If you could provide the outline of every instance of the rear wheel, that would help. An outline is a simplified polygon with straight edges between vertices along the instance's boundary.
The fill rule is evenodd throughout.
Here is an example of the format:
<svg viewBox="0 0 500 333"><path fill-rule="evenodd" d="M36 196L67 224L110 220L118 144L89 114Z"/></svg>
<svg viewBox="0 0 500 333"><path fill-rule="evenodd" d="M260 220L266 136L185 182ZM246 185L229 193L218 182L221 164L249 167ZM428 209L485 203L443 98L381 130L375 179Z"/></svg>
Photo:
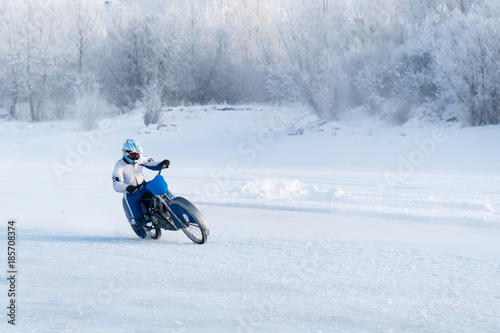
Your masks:
<svg viewBox="0 0 500 333"><path fill-rule="evenodd" d="M186 235L189 238L194 242L198 244L202 244L206 242L209 232L207 224L205 219L199 210L190 202L184 198L180 197L176 197L169 201L169 206L175 216L184 226L182 230Z"/></svg>
<svg viewBox="0 0 500 333"><path fill-rule="evenodd" d="M159 239L161 236L161 228L158 226L153 224L152 226L148 226L144 227L148 236L148 238L153 239Z"/></svg>
<svg viewBox="0 0 500 333"><path fill-rule="evenodd" d="M146 224L144 228L148 236L148 238L153 239L159 239L161 236L161 228L156 221L157 217L156 216L151 218L153 220L147 223Z"/></svg>
<svg viewBox="0 0 500 333"><path fill-rule="evenodd" d="M151 239L159 239L161 236L161 228L157 226L155 226L149 231Z"/></svg>

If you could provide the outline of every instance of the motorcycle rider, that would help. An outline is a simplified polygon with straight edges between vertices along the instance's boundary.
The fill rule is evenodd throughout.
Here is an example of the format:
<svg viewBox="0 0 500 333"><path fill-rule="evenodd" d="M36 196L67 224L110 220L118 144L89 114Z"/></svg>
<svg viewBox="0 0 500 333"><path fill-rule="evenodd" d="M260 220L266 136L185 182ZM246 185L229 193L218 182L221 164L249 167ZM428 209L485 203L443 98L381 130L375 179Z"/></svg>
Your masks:
<svg viewBox="0 0 500 333"><path fill-rule="evenodd" d="M115 191L124 194L123 207L130 224L135 233L143 239L148 237L144 229L145 223L141 206L141 200L144 194L148 192L144 187L140 185L144 182L143 167L148 169L157 171L163 168L168 168L170 162L166 159L160 162L156 162L151 158L147 157L142 154L142 148L137 141L128 138L122 146L123 157L116 162L112 176L113 180L113 187Z"/></svg>

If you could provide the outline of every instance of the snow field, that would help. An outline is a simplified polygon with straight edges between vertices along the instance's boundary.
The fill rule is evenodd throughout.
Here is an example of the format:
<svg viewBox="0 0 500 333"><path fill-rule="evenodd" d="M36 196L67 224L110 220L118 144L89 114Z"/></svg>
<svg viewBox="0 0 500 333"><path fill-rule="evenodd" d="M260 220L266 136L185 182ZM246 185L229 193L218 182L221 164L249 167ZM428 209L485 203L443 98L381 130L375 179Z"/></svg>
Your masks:
<svg viewBox="0 0 500 333"><path fill-rule="evenodd" d="M252 106L244 107L208 106L173 109L163 114L162 126L143 128L139 112L124 115L102 125L100 131L82 133L74 123L26 123L0 122L1 162L0 175L1 222L16 217L18 226L19 292L18 324L14 329L4 321L0 322L0 331L63 332L495 332L500 329L499 211L500 207L498 167L500 160L494 152L500 134L497 127L466 129L441 127L444 139L426 152L417 144L433 138L433 129L414 127L378 127L370 123L354 125L350 123L321 124L295 110ZM121 145L126 138L137 138L148 155L156 159L169 158L173 164L163 173L172 191L194 202L207 219L211 232L206 245L195 246L180 232L166 232L158 242L139 240L128 227L121 209L121 196L112 190L110 177L113 165L120 156ZM387 172L402 178L396 185L387 181ZM1 276L0 293L5 296L7 280ZM300 128L304 135L290 135ZM411 163L399 170L404 160Z"/></svg>

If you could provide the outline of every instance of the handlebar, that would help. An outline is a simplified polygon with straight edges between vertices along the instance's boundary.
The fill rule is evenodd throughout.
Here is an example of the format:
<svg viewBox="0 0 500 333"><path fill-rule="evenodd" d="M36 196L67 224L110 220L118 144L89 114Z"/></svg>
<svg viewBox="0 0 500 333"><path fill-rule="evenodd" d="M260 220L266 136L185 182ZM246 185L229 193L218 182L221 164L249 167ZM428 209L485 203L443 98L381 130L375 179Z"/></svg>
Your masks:
<svg viewBox="0 0 500 333"><path fill-rule="evenodd" d="M159 170L157 175L160 175L162 170L165 169L169 168L167 167L169 166L161 166L163 167Z"/></svg>
<svg viewBox="0 0 500 333"><path fill-rule="evenodd" d="M143 182L136 187L143 189L141 188L146 185L154 179L154 178L148 181L144 180L143 181ZM163 169L167 169L168 167L163 166L158 172L155 177L159 176L159 174L160 176Z"/></svg>

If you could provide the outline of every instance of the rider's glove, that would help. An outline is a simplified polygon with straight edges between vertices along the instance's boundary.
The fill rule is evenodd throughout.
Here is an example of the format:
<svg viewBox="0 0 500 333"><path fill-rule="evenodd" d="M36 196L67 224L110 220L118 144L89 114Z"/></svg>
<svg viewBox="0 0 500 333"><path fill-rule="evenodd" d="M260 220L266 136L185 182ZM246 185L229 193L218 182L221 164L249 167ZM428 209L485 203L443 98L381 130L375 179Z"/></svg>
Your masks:
<svg viewBox="0 0 500 333"><path fill-rule="evenodd" d="M126 190L128 193L132 193L136 191L137 187L138 186L130 185L128 186L127 186Z"/></svg>
<svg viewBox="0 0 500 333"><path fill-rule="evenodd" d="M168 168L170 164L170 161L166 159L162 161L158 164L163 168Z"/></svg>

